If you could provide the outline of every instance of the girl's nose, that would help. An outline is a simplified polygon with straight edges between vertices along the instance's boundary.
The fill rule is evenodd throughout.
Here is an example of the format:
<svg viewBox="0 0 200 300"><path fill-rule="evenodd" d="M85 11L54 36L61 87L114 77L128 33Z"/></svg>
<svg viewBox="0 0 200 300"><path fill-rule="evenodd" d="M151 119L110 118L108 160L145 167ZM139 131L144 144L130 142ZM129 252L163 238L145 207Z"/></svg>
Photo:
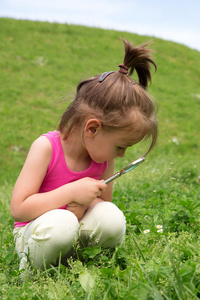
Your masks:
<svg viewBox="0 0 200 300"><path fill-rule="evenodd" d="M121 149L117 156L118 157L124 157L126 149L122 150Z"/></svg>

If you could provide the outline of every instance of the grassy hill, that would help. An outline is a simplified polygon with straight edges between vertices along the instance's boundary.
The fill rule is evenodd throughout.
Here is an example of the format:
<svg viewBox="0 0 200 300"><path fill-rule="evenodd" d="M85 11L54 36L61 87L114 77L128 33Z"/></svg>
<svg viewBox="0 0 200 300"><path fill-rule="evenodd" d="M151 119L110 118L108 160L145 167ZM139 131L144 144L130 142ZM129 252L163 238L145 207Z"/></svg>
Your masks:
<svg viewBox="0 0 200 300"><path fill-rule="evenodd" d="M199 125L200 99L200 52L176 43L155 38L122 32L62 24L13 20L1 18L0 23L0 138L0 225L2 229L0 251L1 255L0 274L4 284L0 295L6 299L43 299L65 299L63 295L68 294L70 299L137 299L163 299L196 299L199 292L200 275L199 242L199 213L200 137ZM143 165L126 177L119 180L115 183L114 201L125 213L127 220L127 238L124 246L116 250L109 264L103 251L96 249L99 255L85 253L86 261L84 267L80 261L72 262L74 272L65 269L56 270L53 278L40 275L39 287L35 288L33 281L23 288L24 296L17 297L21 294L18 285L17 261L13 250L12 233L13 222L9 212L9 203L13 186L22 167L31 143L41 134L57 128L59 118L73 96L76 86L80 80L103 72L117 69L123 58L123 45L119 36L132 41L136 45L151 40L158 71L154 74L150 92L158 103L159 137L157 145ZM117 169L144 153L145 145L139 144L128 151L125 158L116 162ZM90 290L84 287L78 279L81 272L88 278L93 275L95 288ZM163 224L164 233L159 235L155 229L156 224ZM144 235L143 231L148 228L152 229L150 235ZM68 276L73 284L69 287L65 281Z"/></svg>
<svg viewBox="0 0 200 300"><path fill-rule="evenodd" d="M149 40L153 41L152 46L155 51L154 57L158 65L158 71L153 77L153 82L150 90L157 100L159 107L158 117L160 125L160 135L158 145L153 154L162 157L171 151L176 155L190 155L195 158L199 148L200 135L198 125L199 121L200 91L199 81L200 77L199 71L200 53L178 44L153 38L126 33L79 26L13 20L7 19L0 19L1 30L0 35L0 77L1 87L0 91L1 109L1 122L0 126L1 138L1 147L0 154L3 165L0 170L0 182L8 181L12 183L16 179L32 141L41 134L56 127L58 119L68 103L57 103L67 97L72 99L75 88L80 80L89 76L109 70L116 70L123 57L123 46L119 37L122 36L127 39L133 41L136 45ZM172 139L178 140L174 145Z"/></svg>

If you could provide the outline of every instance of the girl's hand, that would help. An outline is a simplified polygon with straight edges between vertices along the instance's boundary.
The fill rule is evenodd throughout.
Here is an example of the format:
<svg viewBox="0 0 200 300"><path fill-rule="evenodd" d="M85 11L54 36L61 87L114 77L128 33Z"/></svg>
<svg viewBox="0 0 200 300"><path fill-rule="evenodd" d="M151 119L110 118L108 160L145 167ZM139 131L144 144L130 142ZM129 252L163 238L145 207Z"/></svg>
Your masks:
<svg viewBox="0 0 200 300"><path fill-rule="evenodd" d="M80 204L75 202L72 202L68 204L66 208L66 210L71 211L78 219L79 221L82 218L87 208L87 205Z"/></svg>
<svg viewBox="0 0 200 300"><path fill-rule="evenodd" d="M97 180L90 178L86 177L71 183L70 182L72 189L73 187L73 193L74 197L73 198L73 202L78 202L76 203L88 205L98 197L101 195L102 191L105 191L107 187L107 186L104 182L104 180Z"/></svg>

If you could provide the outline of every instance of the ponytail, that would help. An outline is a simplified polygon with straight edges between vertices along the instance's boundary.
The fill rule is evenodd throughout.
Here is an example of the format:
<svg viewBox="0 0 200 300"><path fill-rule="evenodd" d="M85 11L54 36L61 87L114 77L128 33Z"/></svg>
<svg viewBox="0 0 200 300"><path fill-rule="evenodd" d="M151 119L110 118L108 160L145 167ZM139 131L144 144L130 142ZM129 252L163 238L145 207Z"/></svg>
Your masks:
<svg viewBox="0 0 200 300"><path fill-rule="evenodd" d="M128 74L126 75L130 76L133 74L134 70L136 71L139 79L139 84L143 86L146 89L149 81L151 84L151 63L155 68L157 71L157 67L151 56L152 50L145 47L151 43L147 42L140 45L136 47L133 47L133 44L129 43L125 40L121 38L124 44L125 53L124 58L123 64L128 68Z"/></svg>

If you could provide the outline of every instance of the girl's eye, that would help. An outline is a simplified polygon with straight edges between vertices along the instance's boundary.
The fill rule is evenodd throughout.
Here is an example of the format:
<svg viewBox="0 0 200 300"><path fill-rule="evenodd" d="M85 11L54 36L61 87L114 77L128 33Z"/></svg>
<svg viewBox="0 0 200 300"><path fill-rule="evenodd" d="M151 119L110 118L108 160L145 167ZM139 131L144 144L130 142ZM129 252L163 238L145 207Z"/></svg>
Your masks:
<svg viewBox="0 0 200 300"><path fill-rule="evenodd" d="M118 148L117 146L118 150L125 150L125 147L122 147L118 146Z"/></svg>

